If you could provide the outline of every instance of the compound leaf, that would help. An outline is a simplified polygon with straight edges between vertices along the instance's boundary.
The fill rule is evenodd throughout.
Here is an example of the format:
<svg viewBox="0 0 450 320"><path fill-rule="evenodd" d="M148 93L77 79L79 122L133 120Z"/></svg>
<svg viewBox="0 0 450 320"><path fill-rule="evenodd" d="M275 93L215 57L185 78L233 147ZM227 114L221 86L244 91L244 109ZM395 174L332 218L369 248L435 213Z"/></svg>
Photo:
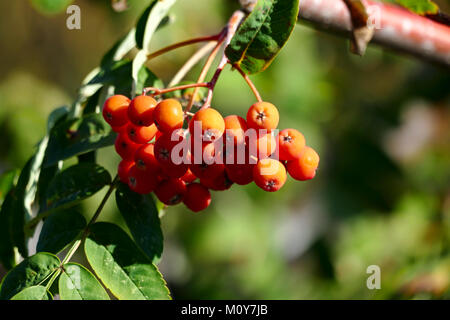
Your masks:
<svg viewBox="0 0 450 320"><path fill-rule="evenodd" d="M126 233L121 228L116 225L109 223L100 222L95 224L90 228L91 232L85 243L84 247L86 256L92 268L103 283L118 299L127 300L157 300L170 299L170 295L165 282L155 265L151 261L136 245Z"/></svg>

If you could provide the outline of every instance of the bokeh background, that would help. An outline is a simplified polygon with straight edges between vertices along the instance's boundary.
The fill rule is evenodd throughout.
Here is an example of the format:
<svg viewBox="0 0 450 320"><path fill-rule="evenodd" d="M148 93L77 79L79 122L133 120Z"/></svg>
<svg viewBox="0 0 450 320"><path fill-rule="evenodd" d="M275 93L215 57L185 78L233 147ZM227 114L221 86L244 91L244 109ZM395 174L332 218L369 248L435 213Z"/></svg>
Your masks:
<svg viewBox="0 0 450 320"><path fill-rule="evenodd" d="M363 58L349 54L347 40L316 31L299 23L286 47L267 71L252 77L265 99L277 105L281 113L280 128L295 127L303 132L308 142L322 156L317 178L307 184L289 180L282 190L273 194L266 193L254 186L234 186L227 192L213 194L212 206L204 212L194 215L182 206L170 208L162 219L165 238L165 250L160 266L175 299L401 299L405 298L450 299L450 74L448 70L371 46ZM105 52L134 25L148 1L131 0L129 10L119 13L112 10L110 0L75 0L81 8L81 30L67 30L65 13L49 14L38 11L28 0L0 1L0 40L0 173L22 167L43 135L48 114L58 106L70 105L84 76L97 65ZM217 33L238 2L230 0L179 0L173 11L174 23L160 30L152 40L155 49L186 38ZM244 115L254 99L240 75L227 69L219 81L213 103L224 115L235 114ZM196 46L178 50L152 61L149 66L166 84L182 64L196 50ZM120 159L111 147L98 152L99 162L113 173ZM381 290L369 290L366 286L368 265L378 265L381 269ZM100 219L115 222L126 228L115 206L111 199ZM83 203L83 213L90 217L104 192ZM187 79L194 80L200 70L196 67ZM448 2L440 1L441 7L448 11ZM5 274L0 266L0 278Z"/></svg>

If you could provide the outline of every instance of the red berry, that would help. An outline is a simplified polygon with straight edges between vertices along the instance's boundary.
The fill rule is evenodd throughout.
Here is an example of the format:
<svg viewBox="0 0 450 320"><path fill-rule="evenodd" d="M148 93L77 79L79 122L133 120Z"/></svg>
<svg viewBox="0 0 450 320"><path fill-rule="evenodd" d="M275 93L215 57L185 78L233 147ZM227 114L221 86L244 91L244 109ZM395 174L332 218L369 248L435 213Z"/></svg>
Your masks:
<svg viewBox="0 0 450 320"><path fill-rule="evenodd" d="M266 191L271 192L277 191L283 186L286 181L287 177L286 170L284 166L280 161L273 159L266 158L261 160L254 166L253 171L253 177L256 184L262 189Z"/></svg>
<svg viewBox="0 0 450 320"><path fill-rule="evenodd" d="M128 174L128 184L131 190L137 193L142 194L148 194L154 191L158 183L156 175L140 170L135 166L131 167Z"/></svg>
<svg viewBox="0 0 450 320"><path fill-rule="evenodd" d="M319 164L320 159L318 155L315 150L309 147L305 147L302 152L298 158L287 162L287 168L290 175L295 179L300 181L304 181L309 180L314 178Z"/></svg>
<svg viewBox="0 0 450 320"><path fill-rule="evenodd" d="M205 209L210 205L211 199L211 195L208 189L202 185L198 183L192 183L187 186L186 193L183 200L184 204L193 212L197 212L201 211Z"/></svg>
<svg viewBox="0 0 450 320"><path fill-rule="evenodd" d="M127 160L123 160L119 163L118 168L118 174L120 181L127 184L128 182L128 176L129 170L136 164L132 161Z"/></svg>
<svg viewBox="0 0 450 320"><path fill-rule="evenodd" d="M230 180L225 172L224 172L213 178L208 177L200 179L201 184L209 189L216 191L223 191L227 190L232 186L233 182Z"/></svg>
<svg viewBox="0 0 450 320"><path fill-rule="evenodd" d="M252 164L239 164L235 163L233 164L227 164L226 167L226 173L230 180L239 185L246 185L252 182L253 180L253 169L254 165Z"/></svg>
<svg viewBox="0 0 450 320"><path fill-rule="evenodd" d="M124 133L122 133L117 136L115 143L115 149L118 154L123 158L121 159L129 160L133 160L136 152L140 145L135 143L129 139L127 135Z"/></svg>
<svg viewBox="0 0 450 320"><path fill-rule="evenodd" d="M127 112L130 102L129 98L122 95L114 95L106 100L103 107L103 116L106 122L113 127L120 127L128 122Z"/></svg>
<svg viewBox="0 0 450 320"><path fill-rule="evenodd" d="M150 172L157 173L160 171L160 165L158 161L156 159L154 152L154 144L150 143L151 144L144 145L139 148L136 153L134 159L137 166L141 170Z"/></svg>
<svg viewBox="0 0 450 320"><path fill-rule="evenodd" d="M185 174L180 178L187 183L190 183L196 180L197 178L192 172L190 169L188 169Z"/></svg>
<svg viewBox="0 0 450 320"><path fill-rule="evenodd" d="M187 189L186 184L183 180L179 179L169 179L161 182L156 189L155 192L156 195L161 202L167 205L176 205L182 201Z"/></svg>
<svg viewBox="0 0 450 320"><path fill-rule="evenodd" d="M128 111L128 116L130 120L134 125L141 126L148 126L152 125L154 121L153 117L153 113L157 103L155 99L149 96L142 95L138 96L131 101Z"/></svg>

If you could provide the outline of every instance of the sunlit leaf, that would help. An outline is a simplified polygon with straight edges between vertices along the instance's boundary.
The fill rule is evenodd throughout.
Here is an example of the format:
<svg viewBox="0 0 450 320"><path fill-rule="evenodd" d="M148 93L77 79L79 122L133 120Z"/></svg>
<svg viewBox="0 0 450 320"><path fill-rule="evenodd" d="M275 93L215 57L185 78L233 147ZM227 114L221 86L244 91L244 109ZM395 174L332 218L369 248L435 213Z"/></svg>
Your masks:
<svg viewBox="0 0 450 320"><path fill-rule="evenodd" d="M91 266L106 287L118 298L124 300L150 300L171 299L165 282L155 265L151 261L135 244L123 230L116 225L108 223L96 223L91 228L91 233L85 243L85 254Z"/></svg>
<svg viewBox="0 0 450 320"><path fill-rule="evenodd" d="M251 74L260 72L266 69L272 62L288 40L296 24L299 8L299 0L259 0L254 9L242 23L226 49L226 54L231 63L240 66L246 73Z"/></svg>
<svg viewBox="0 0 450 320"><path fill-rule="evenodd" d="M12 300L52 300L52 296L47 290L44 286L33 286L25 289L15 295L10 299Z"/></svg>
<svg viewBox="0 0 450 320"><path fill-rule="evenodd" d="M61 300L110 300L108 295L102 286L91 272L81 265L73 263L68 263L63 265L63 271L59 279L59 293Z"/></svg>
<svg viewBox="0 0 450 320"><path fill-rule="evenodd" d="M38 253L24 260L8 273L3 281L0 292L0 300L6 300L11 298L26 288L39 285L60 266L60 261L58 257L49 253Z"/></svg>

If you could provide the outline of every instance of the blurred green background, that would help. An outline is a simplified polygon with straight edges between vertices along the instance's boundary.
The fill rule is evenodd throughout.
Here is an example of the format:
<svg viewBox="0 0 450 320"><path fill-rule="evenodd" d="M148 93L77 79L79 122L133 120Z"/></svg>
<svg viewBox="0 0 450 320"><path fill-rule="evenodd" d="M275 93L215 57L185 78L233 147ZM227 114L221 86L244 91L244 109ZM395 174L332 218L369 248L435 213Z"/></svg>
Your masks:
<svg viewBox="0 0 450 320"><path fill-rule="evenodd" d="M349 54L347 41L300 24L278 58L266 72L252 77L265 99L277 105L280 111L280 128L294 127L303 132L308 143L321 154L320 169L314 181L302 183L290 179L282 190L273 194L266 193L254 186L234 186L227 192L213 194L212 206L204 212L194 215L182 206L170 208L162 220L165 238L165 250L160 266L175 299L357 299L450 298L450 74L448 70L373 47L362 58ZM148 1L131 0L129 10L119 13L112 10L110 1L75 0L81 9L81 30L67 30L65 12L54 15L43 14L30 5L31 1L0 1L0 36L2 41L0 67L0 172L22 167L45 132L46 119L51 110L62 105L70 105L84 76L97 65L105 52L134 25ZM174 22L157 33L153 41L154 49L191 37L217 33L238 3L232 0L179 0L173 9ZM240 75L227 69L219 81L213 103L224 115L235 114L244 115L254 99ZM167 83L182 64L196 50L196 46L178 50L150 62L149 67ZM99 162L113 173L120 159L111 147L98 152ZM368 265L378 265L381 269L381 290L369 290L366 285ZM111 199L100 220L114 221L126 228ZM91 216L102 196L103 191L83 204L85 216ZM200 70L196 67L187 79L194 80Z"/></svg>

